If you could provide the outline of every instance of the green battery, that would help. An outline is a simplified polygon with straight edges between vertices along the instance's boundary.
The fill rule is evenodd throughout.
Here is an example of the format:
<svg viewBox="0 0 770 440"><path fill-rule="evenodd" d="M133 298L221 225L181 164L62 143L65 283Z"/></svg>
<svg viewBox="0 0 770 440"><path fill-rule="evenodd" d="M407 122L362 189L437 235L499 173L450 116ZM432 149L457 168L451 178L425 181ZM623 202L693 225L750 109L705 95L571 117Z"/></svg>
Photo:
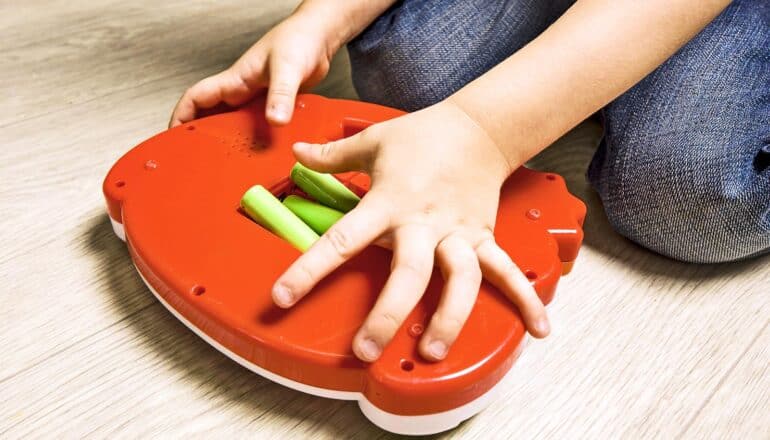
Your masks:
<svg viewBox="0 0 770 440"><path fill-rule="evenodd" d="M288 242L303 253L312 246L320 237L313 230L261 185L255 185L245 192L241 200L241 206L252 219L270 231Z"/></svg>
<svg viewBox="0 0 770 440"><path fill-rule="evenodd" d="M305 192L323 205L345 213L353 209L361 199L332 175L317 172L309 169L297 162L291 170L291 180Z"/></svg>
<svg viewBox="0 0 770 440"><path fill-rule="evenodd" d="M285 206L318 234L323 234L344 215L344 213L295 195L289 195L282 201Z"/></svg>

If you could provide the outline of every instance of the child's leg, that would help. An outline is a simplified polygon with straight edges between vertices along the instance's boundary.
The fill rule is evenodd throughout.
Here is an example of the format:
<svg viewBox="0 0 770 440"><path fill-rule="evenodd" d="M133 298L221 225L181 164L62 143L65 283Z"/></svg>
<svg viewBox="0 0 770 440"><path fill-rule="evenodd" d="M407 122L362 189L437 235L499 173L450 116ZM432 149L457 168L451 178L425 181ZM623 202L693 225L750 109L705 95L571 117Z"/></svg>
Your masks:
<svg viewBox="0 0 770 440"><path fill-rule="evenodd" d="M431 105L445 98L509 56L536 37L566 10L575 0L514 0L495 2L472 0L451 0L439 2L430 2L419 0L403 0L379 17L370 27L348 45L352 67L354 84L361 99L411 111Z"/></svg>
<svg viewBox="0 0 770 440"><path fill-rule="evenodd" d="M723 262L757 255L770 251L770 4L765 0L736 0L728 9L671 59L603 111L606 137L589 170L589 178L601 196L610 221L620 233L653 250L680 260L699 262Z"/></svg>

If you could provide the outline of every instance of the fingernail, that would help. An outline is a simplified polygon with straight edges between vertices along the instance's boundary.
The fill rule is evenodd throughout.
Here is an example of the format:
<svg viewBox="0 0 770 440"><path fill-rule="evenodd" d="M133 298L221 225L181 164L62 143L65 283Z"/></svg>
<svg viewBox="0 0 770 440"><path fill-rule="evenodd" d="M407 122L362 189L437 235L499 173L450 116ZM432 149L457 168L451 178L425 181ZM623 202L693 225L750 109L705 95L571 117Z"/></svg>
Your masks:
<svg viewBox="0 0 770 440"><path fill-rule="evenodd" d="M302 142L298 142L294 144L294 148L300 150L308 150L310 146L310 144Z"/></svg>
<svg viewBox="0 0 770 440"><path fill-rule="evenodd" d="M272 293L274 298L280 306L290 306L292 303L294 298L289 289L284 286L280 285L276 285L274 288Z"/></svg>
<svg viewBox="0 0 770 440"><path fill-rule="evenodd" d="M361 351L366 360L371 361L376 360L379 356L381 351L377 343L371 339L365 339L360 346Z"/></svg>
<svg viewBox="0 0 770 440"><path fill-rule="evenodd" d="M270 107L270 116L275 120L283 122L287 122L289 119L289 113L288 109L284 106L275 104Z"/></svg>
<svg viewBox="0 0 770 440"><path fill-rule="evenodd" d="M443 341L435 340L428 344L428 350L431 355L442 360L445 356L447 351L447 346Z"/></svg>
<svg viewBox="0 0 770 440"><path fill-rule="evenodd" d="M542 335L546 335L550 333L550 326L549 322L546 318L542 318L538 320L537 320L535 324L535 328L538 332L538 333Z"/></svg>

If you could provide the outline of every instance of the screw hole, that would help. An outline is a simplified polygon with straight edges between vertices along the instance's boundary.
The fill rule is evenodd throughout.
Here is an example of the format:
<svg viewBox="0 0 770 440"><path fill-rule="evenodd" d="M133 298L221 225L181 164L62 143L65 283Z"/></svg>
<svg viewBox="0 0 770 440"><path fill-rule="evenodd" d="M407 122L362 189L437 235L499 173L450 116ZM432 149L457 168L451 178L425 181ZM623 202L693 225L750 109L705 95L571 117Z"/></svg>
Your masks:
<svg viewBox="0 0 770 440"><path fill-rule="evenodd" d="M413 323L409 328L408 332L412 337L416 337L420 335L424 332L424 328L422 324L417 323Z"/></svg>
<svg viewBox="0 0 770 440"><path fill-rule="evenodd" d="M115 185L116 187L121 188L125 186L126 184L126 182L122 180L120 180L115 183Z"/></svg>
<svg viewBox="0 0 770 440"><path fill-rule="evenodd" d="M191 290L194 295L199 296L205 293L206 290L204 286L199 285L195 285Z"/></svg>
<svg viewBox="0 0 770 440"><path fill-rule="evenodd" d="M539 209L535 208L534 208L527 210L526 217L532 220L537 220L541 217L541 213Z"/></svg>
<svg viewBox="0 0 770 440"><path fill-rule="evenodd" d="M414 364L413 362L408 360L402 359L400 363L401 369L408 372L413 370L414 368Z"/></svg>
<svg viewBox="0 0 770 440"><path fill-rule="evenodd" d="M537 275L534 271L528 270L526 272L525 270L525 275L529 280L533 280L537 279Z"/></svg>
<svg viewBox="0 0 770 440"><path fill-rule="evenodd" d="M547 174L546 177L546 179L552 181L556 180L556 176L552 174Z"/></svg>
<svg viewBox="0 0 770 440"><path fill-rule="evenodd" d="M188 125L186 128L186 129L192 131L190 130L195 130L195 126L193 125Z"/></svg>

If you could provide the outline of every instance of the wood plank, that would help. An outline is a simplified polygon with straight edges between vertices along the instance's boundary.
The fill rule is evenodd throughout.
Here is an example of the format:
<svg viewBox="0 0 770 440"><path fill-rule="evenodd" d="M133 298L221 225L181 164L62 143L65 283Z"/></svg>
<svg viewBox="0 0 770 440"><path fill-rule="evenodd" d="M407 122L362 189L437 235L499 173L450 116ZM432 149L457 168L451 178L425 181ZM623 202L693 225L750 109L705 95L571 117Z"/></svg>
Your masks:
<svg viewBox="0 0 770 440"><path fill-rule="evenodd" d="M709 399L692 423L686 427L683 437L697 439L712 437L716 434L723 438L748 439L770 439L770 421L768 417L770 410L770 325L766 315L757 315L756 320L767 319L764 329L753 339L753 343L731 371L724 379L721 385ZM750 335L745 333L740 339L747 339Z"/></svg>
<svg viewBox="0 0 770 440"><path fill-rule="evenodd" d="M5 104L0 109L0 126L42 114L52 114L57 110L64 110L73 104L92 101L135 86L167 77L188 75L179 90L179 94L196 80L217 72L228 66L278 20L290 12L297 1L262 2L258 8L251 2L240 0L223 2L183 1L144 3L111 1L103 3L63 2L51 5L21 6L19 12L3 14L3 22L11 22L0 27L0 62L4 67L3 80L0 84L0 96ZM165 106L170 109L173 101ZM112 98L113 105L119 104Z"/></svg>
<svg viewBox="0 0 770 440"><path fill-rule="evenodd" d="M0 405L0 434L3 438L52 437L80 438L87 435L98 438L118 436L132 438L197 435L242 436L250 432L265 437L282 438L287 432L294 436L309 434L334 436L355 433L378 433L372 426L362 422L356 404L314 398L275 384L250 373L214 350L170 316L160 304L154 303L143 311L130 315L98 335L75 344L64 355L52 357L45 367L28 370L0 385L4 398ZM359 419L359 423L327 423L341 416L347 421ZM132 282L142 283L134 274Z"/></svg>

